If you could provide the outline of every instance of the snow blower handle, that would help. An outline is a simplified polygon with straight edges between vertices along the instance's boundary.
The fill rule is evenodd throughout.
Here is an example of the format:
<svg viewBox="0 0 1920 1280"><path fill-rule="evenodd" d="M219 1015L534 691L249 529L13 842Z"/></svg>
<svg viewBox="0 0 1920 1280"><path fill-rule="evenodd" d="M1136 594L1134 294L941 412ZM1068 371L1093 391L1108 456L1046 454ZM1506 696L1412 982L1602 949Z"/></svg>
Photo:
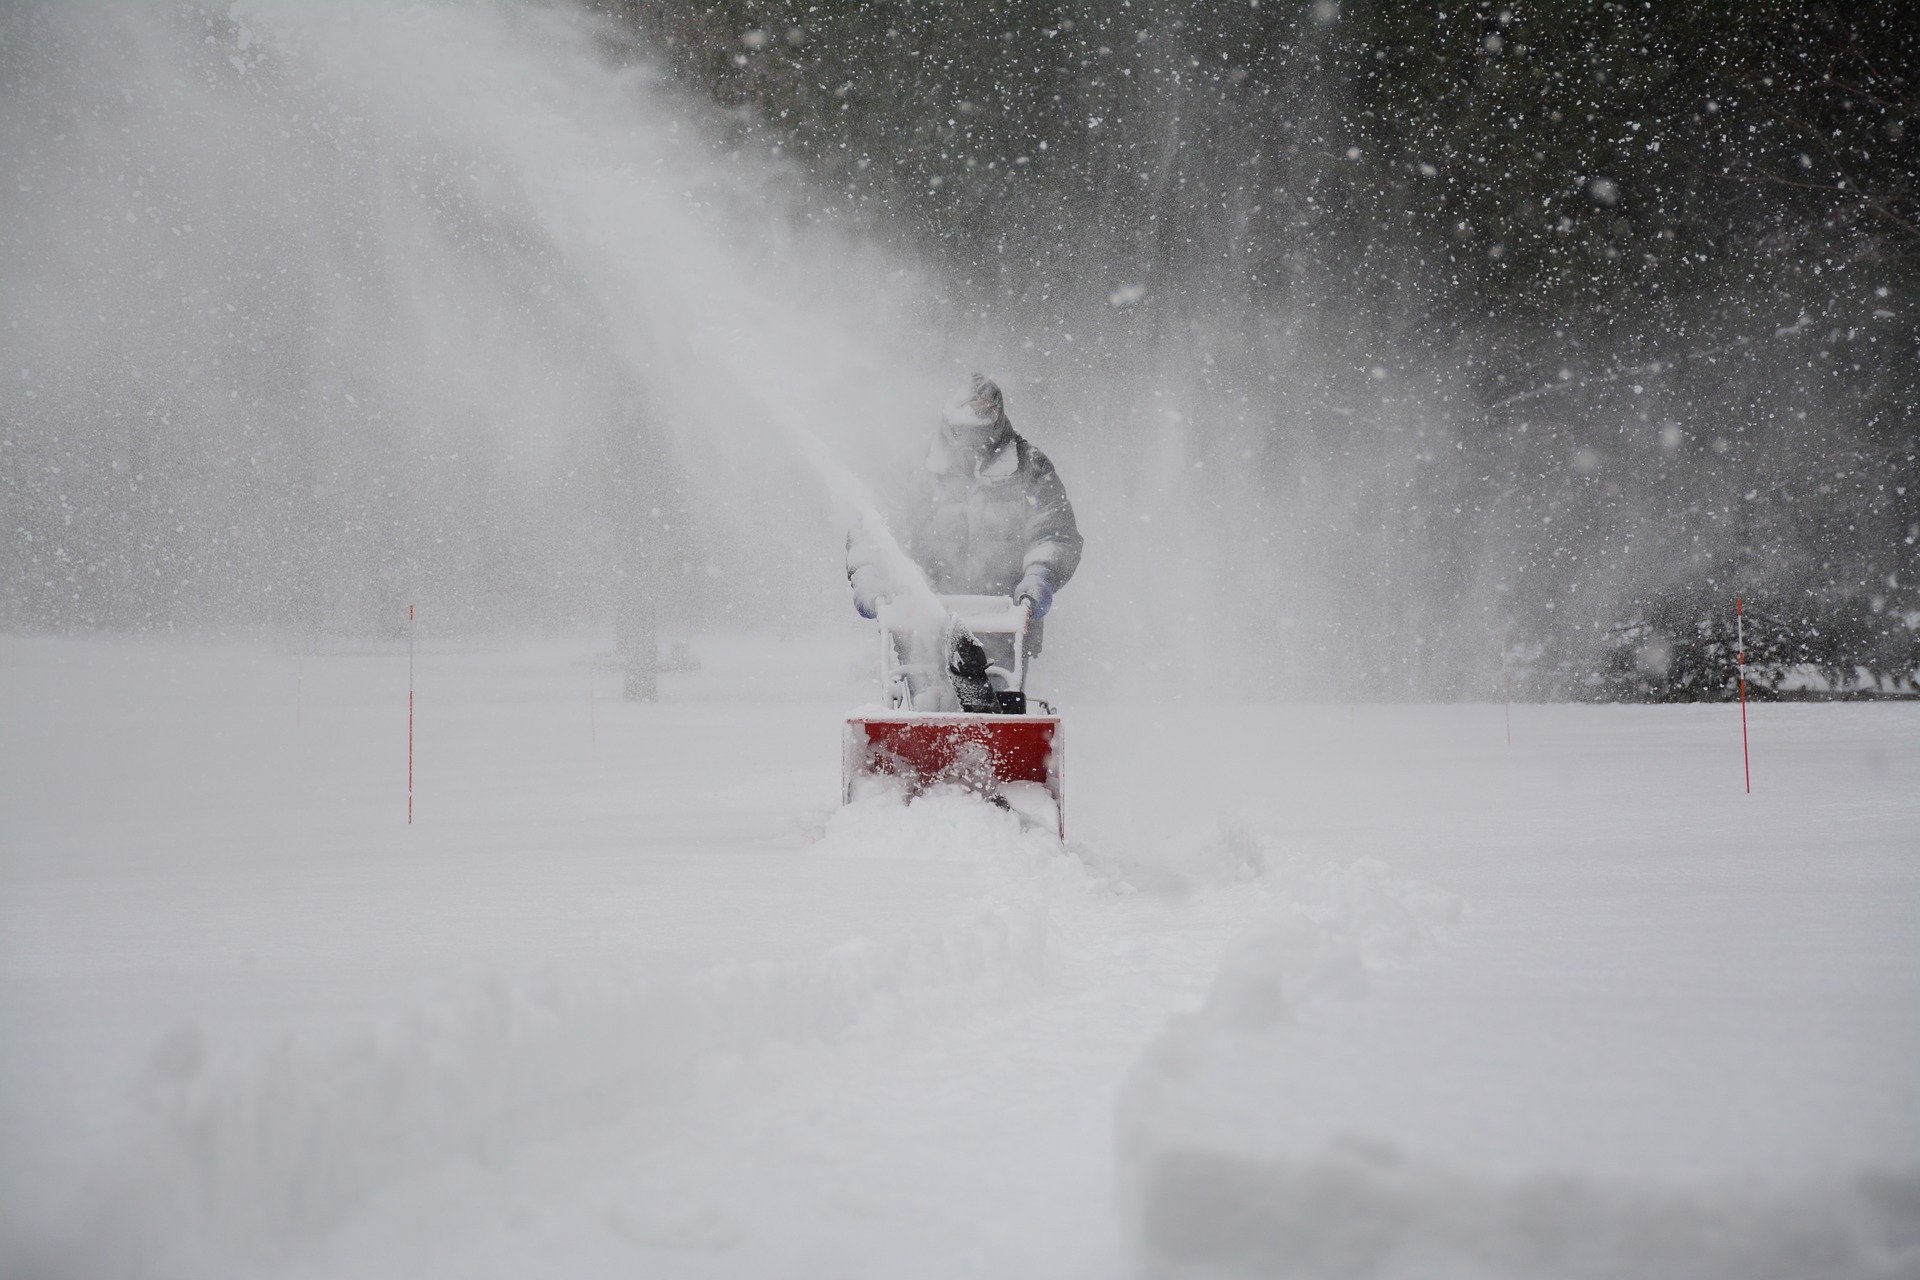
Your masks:
<svg viewBox="0 0 1920 1280"><path fill-rule="evenodd" d="M1031 603L1025 600L1015 600L1005 595L944 595L938 601L951 617L975 635L1007 635L1013 637L1013 670L1003 672L1013 690L1024 691L1026 671L1026 639L1031 623Z"/></svg>
<svg viewBox="0 0 1920 1280"><path fill-rule="evenodd" d="M1014 638L1012 671L1001 670L1011 689L1023 692L1026 673L1026 638L1031 622L1031 602L1016 601L1005 595L942 595L935 598L941 613L931 613L923 602L892 600L880 605L877 611L881 639L882 683L894 705L901 705L904 699L904 680L909 676L945 678L943 665L903 661L893 637L946 629L957 623L975 635L1008 635Z"/></svg>
<svg viewBox="0 0 1920 1280"><path fill-rule="evenodd" d="M1024 694L1027 656L1027 636L1033 620L1034 602L1026 597L1016 600L1019 614L1019 626L1014 634L1013 671L1009 673L1010 687Z"/></svg>

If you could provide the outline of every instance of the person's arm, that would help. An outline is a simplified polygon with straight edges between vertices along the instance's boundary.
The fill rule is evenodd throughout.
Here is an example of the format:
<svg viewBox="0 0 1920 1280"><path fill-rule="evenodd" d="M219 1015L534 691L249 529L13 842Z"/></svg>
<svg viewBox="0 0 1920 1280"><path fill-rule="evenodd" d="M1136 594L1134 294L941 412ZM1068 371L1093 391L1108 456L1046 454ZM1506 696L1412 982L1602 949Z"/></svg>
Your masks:
<svg viewBox="0 0 1920 1280"><path fill-rule="evenodd" d="M877 616L878 607L890 594L887 576L881 564L879 546L863 525L856 524L848 534L846 562L846 569L856 611L864 618L872 619Z"/></svg>
<svg viewBox="0 0 1920 1280"><path fill-rule="evenodd" d="M1022 578L1014 597L1031 601L1035 618L1044 616L1051 604L1053 593L1066 584L1079 564L1083 542L1065 487L1049 460L1035 452L1035 476L1028 495L1029 508Z"/></svg>

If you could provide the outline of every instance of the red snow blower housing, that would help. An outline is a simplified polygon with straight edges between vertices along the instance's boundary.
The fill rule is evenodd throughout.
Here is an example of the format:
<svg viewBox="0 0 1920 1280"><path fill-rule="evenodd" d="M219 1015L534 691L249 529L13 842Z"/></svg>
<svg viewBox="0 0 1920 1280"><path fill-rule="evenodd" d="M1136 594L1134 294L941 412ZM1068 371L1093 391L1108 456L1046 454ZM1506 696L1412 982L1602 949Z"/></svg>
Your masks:
<svg viewBox="0 0 1920 1280"><path fill-rule="evenodd" d="M997 596L941 596L938 611L913 601L883 604L878 611L884 710L854 712L847 719L843 741L843 803L852 801L862 780L888 774L902 780L914 794L936 783L958 784L1064 836L1064 748L1060 718L1048 704L1026 696L1028 604ZM990 662L982 637L986 637L1010 666Z"/></svg>

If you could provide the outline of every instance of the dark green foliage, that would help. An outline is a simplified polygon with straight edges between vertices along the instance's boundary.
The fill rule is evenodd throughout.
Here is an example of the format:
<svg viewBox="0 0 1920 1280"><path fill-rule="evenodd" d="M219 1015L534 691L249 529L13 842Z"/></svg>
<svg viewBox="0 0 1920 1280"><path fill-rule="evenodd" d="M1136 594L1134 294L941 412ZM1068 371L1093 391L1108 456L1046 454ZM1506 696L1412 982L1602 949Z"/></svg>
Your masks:
<svg viewBox="0 0 1920 1280"><path fill-rule="evenodd" d="M852 200L876 205L964 272L1005 266L1050 294L1075 276L1076 252L1112 252L1103 230L1172 271L1230 257L1262 293L1339 280L1403 302L1412 287L1442 314L1482 317L1491 309L1517 324L1599 318L1730 283L1786 288L1777 271L1755 280L1751 250L1767 239L1786 275L1829 275L1828 246L1871 262L1920 252L1920 206L1916 206L1913 68L1920 59L1920 20L1908 6L1568 4L1196 4L877 3L826 6L799 0L739 0L717 5L631 2L615 6L648 32L680 76L751 119ZM1387 281L1367 261L1387 251L1422 270ZM1071 231L1049 215L1073 213Z"/></svg>
<svg viewBox="0 0 1920 1280"><path fill-rule="evenodd" d="M1909 676L1920 667L1920 632L1885 611L1837 611L1777 615L1748 606L1744 625L1747 690L1749 699L1920 696ZM1555 675L1580 687L1586 697L1607 701L1692 702L1737 698L1739 633L1729 602L1674 596L1651 602L1635 621L1612 632L1600 671L1590 677L1564 668Z"/></svg>

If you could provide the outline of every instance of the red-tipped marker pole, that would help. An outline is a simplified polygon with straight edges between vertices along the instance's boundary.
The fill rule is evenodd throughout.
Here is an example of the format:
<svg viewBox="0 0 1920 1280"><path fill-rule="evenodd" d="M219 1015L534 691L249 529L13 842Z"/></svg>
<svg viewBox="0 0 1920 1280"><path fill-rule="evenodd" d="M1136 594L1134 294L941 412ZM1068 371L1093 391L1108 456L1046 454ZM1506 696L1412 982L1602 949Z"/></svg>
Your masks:
<svg viewBox="0 0 1920 1280"><path fill-rule="evenodd" d="M1744 674L1745 659L1744 646L1743 604L1741 597L1736 597L1735 607L1736 615L1736 647L1741 714L1743 765L1746 793L1751 794L1750 755L1747 730L1746 689Z"/></svg>
<svg viewBox="0 0 1920 1280"><path fill-rule="evenodd" d="M414 783L414 706L415 702L414 685L415 651L415 605L409 604L409 673L408 696L407 765L407 822L410 826L413 821Z"/></svg>

